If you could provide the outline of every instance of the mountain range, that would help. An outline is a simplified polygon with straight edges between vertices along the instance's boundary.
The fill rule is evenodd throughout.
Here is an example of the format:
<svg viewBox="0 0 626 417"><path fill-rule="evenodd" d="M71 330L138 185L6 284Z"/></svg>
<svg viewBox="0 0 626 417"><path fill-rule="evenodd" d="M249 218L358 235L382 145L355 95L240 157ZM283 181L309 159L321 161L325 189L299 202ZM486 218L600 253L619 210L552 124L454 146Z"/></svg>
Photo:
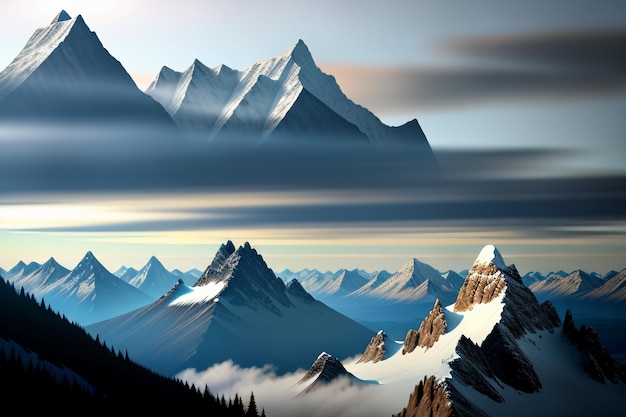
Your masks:
<svg viewBox="0 0 626 417"><path fill-rule="evenodd" d="M538 416L599 414L604 415L620 414L623 405L617 399L626 395L626 368L609 355L595 330L585 325L577 326L570 310L562 320L550 301L541 303L525 285L515 266L507 266L497 247L486 245L469 270L455 302L445 307L438 299L416 329L409 329L404 340L399 344L391 343L381 329L365 347L362 355L344 364L333 364L333 369L345 368L345 372L334 372L336 380L348 378L369 381L367 392L363 397L366 406L375 407L380 395L389 396L403 390L411 392L406 407L389 413L399 417L416 416L521 416L530 413ZM307 371L307 383L297 388L302 394L317 381L313 375L328 375L320 365Z"/></svg>
<svg viewBox="0 0 626 417"><path fill-rule="evenodd" d="M189 286L179 278L170 290L148 305L84 327L91 337L123 351L140 364L165 376L174 376L187 368L202 370L230 359L241 367L271 366L280 374L299 372L317 358L292 389L297 397L305 397L333 386L334 381L367 390L367 397L376 398L376 391L410 394L407 407L386 410L399 416L418 415L436 404L437 415L517 415L532 402L538 415L573 414L579 410L611 413L616 409L610 399L624 394L626 371L600 340L600 333L586 324L577 326L571 309L560 315L551 300L541 303L514 266L508 266L495 246L485 246L461 283L454 271L439 272L413 258L395 273L382 274L356 270L322 274L309 270L281 273L311 280L317 275L333 276L338 282L333 288L346 299L371 307L370 299L358 293L358 288L380 288L386 281L407 283L415 280L412 289L431 281L448 284L458 294L450 305L435 297L428 312L412 323L395 322L405 328L403 338L389 337L386 327L376 332L313 298L295 277L286 282L276 276L260 256L248 243L236 249L231 240L222 245L203 273ZM73 271L66 270L52 258L44 264L20 262L6 273L16 283L35 289L47 286L66 287L68 282L93 282L112 279L89 251ZM624 271L603 275L575 272L546 274L532 273L534 283L558 281L570 283L590 277L598 285L573 297L594 306L601 295L618 294ZM163 272L162 264L153 256L139 271L124 267L116 272L121 275L132 272L128 280L143 286L153 277L157 283ZM588 392L596 399L588 404L566 401L563 381L567 381L567 392L575 392L578 399ZM620 311L619 299L610 305ZM48 298L41 297L42 307Z"/></svg>
<svg viewBox="0 0 626 417"><path fill-rule="evenodd" d="M434 155L417 119L396 127L386 125L370 111L347 98L331 75L323 73L315 63L306 45L300 39L283 54L254 64L242 71L232 69L223 64L211 69L196 60L182 73L164 66L145 92L140 90L120 62L113 57L80 15L74 18L62 10L48 25L37 29L17 56L0 74L0 120L12 122L48 122L49 128L56 123L62 130L58 132L48 131L48 136L67 133L68 126L84 126L86 122L99 128L90 130L92 135L102 134L106 137L125 136L139 136L165 138L165 143L180 143L182 138L193 138L200 142L239 145L277 144L281 146L311 144L317 149L357 145L378 150L408 147L420 164L436 165ZM128 125L138 125L147 131L128 129Z"/></svg>
<svg viewBox="0 0 626 417"><path fill-rule="evenodd" d="M205 133L212 140L217 136L252 135L254 141L270 142L284 140L303 141L308 137L318 140L370 143L377 147L412 144L424 155L430 153L428 142L416 119L398 127L391 127L384 124L368 110L356 104L345 96L333 77L322 72L315 63L308 48L302 40L298 40L295 44L281 55L256 63L241 72L222 65L210 69L196 59L184 72L178 72L164 66L145 92L160 102L180 127Z"/></svg>
<svg viewBox="0 0 626 417"><path fill-rule="evenodd" d="M192 270L185 273L166 270L156 258L152 257L142 269L131 274L132 270L127 269L128 282L110 272L101 264L92 252L88 251L80 262L71 271L61 265L52 257L42 264L35 262L25 263L21 261L3 275L5 279L17 288L22 288L39 300L43 300L55 310L61 312L70 320L83 325L104 320L146 305L160 297L172 288L180 278L195 282L199 275Z"/></svg>
<svg viewBox="0 0 626 417"><path fill-rule="evenodd" d="M220 247L211 263L193 286L186 285L180 280L168 293L149 305L119 316L86 326L88 332L128 351L131 356L141 363L165 375L173 376L187 368L203 369L230 359L241 367L273 365L278 373L291 372L308 365L308 357L321 350L329 349L344 357L356 354L360 348L373 334L371 330L316 300L304 290L297 280L291 280L286 284L272 272L261 256L247 243L237 248L229 241Z"/></svg>
<svg viewBox="0 0 626 417"><path fill-rule="evenodd" d="M200 408L219 415L243 417L244 413L238 401L228 403L214 394L206 387L190 386L182 381L165 377L132 361L126 354L89 335L80 327L35 300L33 296L1 279L0 284L0 371L5 382L0 399L11 402L14 407L24 406L33 411L73 414L72 406L95 408L102 412L126 412L129 406L140 406L142 410L157 412L165 406L192 412ZM38 399L33 402L33 395Z"/></svg>

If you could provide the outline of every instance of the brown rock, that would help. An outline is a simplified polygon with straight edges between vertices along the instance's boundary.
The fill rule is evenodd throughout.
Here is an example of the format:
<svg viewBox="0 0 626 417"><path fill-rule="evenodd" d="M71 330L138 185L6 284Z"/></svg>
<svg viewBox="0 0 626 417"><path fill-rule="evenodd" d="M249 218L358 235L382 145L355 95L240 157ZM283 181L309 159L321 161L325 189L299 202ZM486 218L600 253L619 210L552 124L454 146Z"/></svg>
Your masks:
<svg viewBox="0 0 626 417"><path fill-rule="evenodd" d="M497 297L506 286L505 276L504 272L499 270L497 266L493 264L486 265L482 264L475 264L468 272L467 276L460 290L455 304L454 311L459 312L470 310L474 304L484 303L488 303Z"/></svg>
<svg viewBox="0 0 626 417"><path fill-rule="evenodd" d="M368 362L371 361L375 363L383 359L386 352L385 343L387 336L381 329L375 336L373 336L361 357L357 362L358 363Z"/></svg>
<svg viewBox="0 0 626 417"><path fill-rule="evenodd" d="M437 299L432 309L420 325L419 329L417 331L410 329L407 333L404 343L402 353L404 354L412 352L417 346L424 347L427 349L432 347L439 338L445 331L447 327L444 315L444 310L441 302Z"/></svg>
<svg viewBox="0 0 626 417"><path fill-rule="evenodd" d="M486 414L460 395L454 386L446 382L438 383L434 376L426 377L415 386L415 387L409 398L408 405L399 413L392 417L486 417Z"/></svg>

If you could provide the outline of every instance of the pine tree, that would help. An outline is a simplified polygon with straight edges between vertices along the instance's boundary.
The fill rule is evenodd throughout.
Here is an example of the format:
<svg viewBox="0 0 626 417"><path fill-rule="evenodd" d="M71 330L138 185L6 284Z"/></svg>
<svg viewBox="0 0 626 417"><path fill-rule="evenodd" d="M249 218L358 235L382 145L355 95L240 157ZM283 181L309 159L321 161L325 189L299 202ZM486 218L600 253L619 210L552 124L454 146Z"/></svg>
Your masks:
<svg viewBox="0 0 626 417"><path fill-rule="evenodd" d="M246 416L249 417L258 417L258 412L253 392L251 392L251 394L248 407L246 412Z"/></svg>

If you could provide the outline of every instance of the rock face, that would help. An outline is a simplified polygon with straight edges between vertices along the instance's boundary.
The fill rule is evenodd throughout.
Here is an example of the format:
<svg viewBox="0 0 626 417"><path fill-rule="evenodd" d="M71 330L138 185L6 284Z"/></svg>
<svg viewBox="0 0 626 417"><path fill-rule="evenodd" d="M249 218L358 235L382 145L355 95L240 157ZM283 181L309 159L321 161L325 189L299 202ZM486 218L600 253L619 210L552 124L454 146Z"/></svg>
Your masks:
<svg viewBox="0 0 626 417"><path fill-rule="evenodd" d="M454 309L455 312L463 312L471 309L476 304L485 304L490 302L500 295L506 286L507 277L506 273L508 269L497 249L493 245L488 245L483 248L473 265L468 272L467 276L458 294Z"/></svg>
<svg viewBox="0 0 626 417"><path fill-rule="evenodd" d="M593 327L581 325L579 329L576 326L571 311L567 310L563 325L563 332L568 339L583 355L583 368L593 379L601 383L605 384L607 380L613 383L626 382L626 369L612 358L600 341L597 333Z"/></svg>
<svg viewBox="0 0 626 417"><path fill-rule="evenodd" d="M504 401L502 397L494 388L491 384L496 381L495 376L483 353L482 349L468 338L463 335L457 344L456 351L459 357L450 363L452 377L465 385L471 386L482 394L487 396L493 400L500 403ZM490 384L487 379L492 380Z"/></svg>
<svg viewBox="0 0 626 417"><path fill-rule="evenodd" d="M438 298L431 311L423 321L417 331L410 329L406 335L402 351L403 354L410 353L418 346L423 347L427 349L432 347L442 334L446 331L447 325L444 315L443 308Z"/></svg>
<svg viewBox="0 0 626 417"><path fill-rule="evenodd" d="M502 322L515 338L519 338L527 331L534 332L538 330L551 329L560 325L560 320L554 307L548 300L541 306L533 293L523 283L522 278L514 265L506 266L502 257L496 248L492 245L487 245L483 249L468 273L465 281L459 292L454 308L454 312L464 312L472 309L474 305L488 303L503 295L504 308L502 314Z"/></svg>
<svg viewBox="0 0 626 417"><path fill-rule="evenodd" d="M497 323L493 330L487 337L481 346L481 349L495 375L504 383L520 391L528 393L537 392L541 390L542 385L532 363L524 354L518 345L516 340L508 329L504 326Z"/></svg>
<svg viewBox="0 0 626 417"><path fill-rule="evenodd" d="M306 387L299 395L305 395L338 380L340 378L346 378L350 385L365 383L347 371L339 359L323 351L318 357L304 376L298 381L298 385L305 384L315 377L315 380Z"/></svg>
<svg viewBox="0 0 626 417"><path fill-rule="evenodd" d="M367 362L371 361L375 363L383 359L386 353L385 342L387 335L384 331L380 330L375 336L373 336L360 359L356 362L359 363Z"/></svg>
<svg viewBox="0 0 626 417"><path fill-rule="evenodd" d="M461 396L455 388L446 382L437 382L434 376L426 377L416 385L414 391L410 396L408 405L399 413L392 417L457 417L464 416L487 417L484 413L477 408L470 402Z"/></svg>

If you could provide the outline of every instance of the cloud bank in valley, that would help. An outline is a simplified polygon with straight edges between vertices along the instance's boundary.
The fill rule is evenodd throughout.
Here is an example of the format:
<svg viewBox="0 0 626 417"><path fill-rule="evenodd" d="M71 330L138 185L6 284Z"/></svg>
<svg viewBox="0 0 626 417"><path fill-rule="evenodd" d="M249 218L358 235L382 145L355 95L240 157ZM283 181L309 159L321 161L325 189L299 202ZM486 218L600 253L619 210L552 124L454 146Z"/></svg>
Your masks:
<svg viewBox="0 0 626 417"><path fill-rule="evenodd" d="M327 386L306 395L298 396L300 389L297 385L305 370L284 375L276 375L270 367L258 368L243 368L230 361L215 365L203 371L189 369L178 374L177 377L202 389L206 385L214 395L224 395L225 399L233 398L236 394L242 397L245 407L249 402L250 392L254 394L258 410L265 409L266 415L276 417L289 417L297 415L316 416L357 417L369 417L389 415L401 411L400 407L407 402L412 387L406 390L396 386L372 385L359 386L349 385L346 380L339 380Z"/></svg>

